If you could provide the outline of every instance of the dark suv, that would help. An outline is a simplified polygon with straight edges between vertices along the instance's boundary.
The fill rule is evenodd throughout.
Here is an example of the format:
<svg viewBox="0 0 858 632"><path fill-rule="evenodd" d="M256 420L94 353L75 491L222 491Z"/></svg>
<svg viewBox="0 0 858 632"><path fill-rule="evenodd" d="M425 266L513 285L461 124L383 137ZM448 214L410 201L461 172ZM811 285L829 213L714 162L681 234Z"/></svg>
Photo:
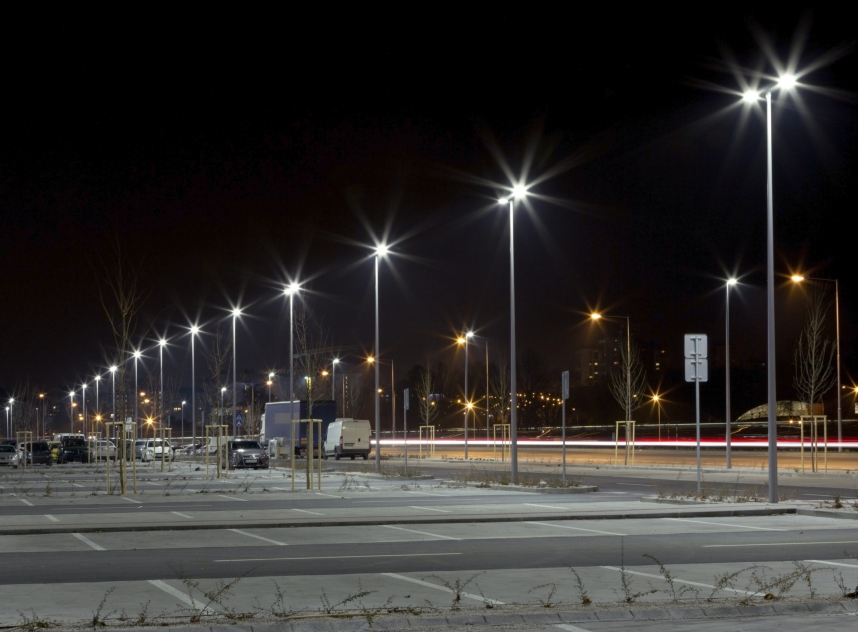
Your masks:
<svg viewBox="0 0 858 632"><path fill-rule="evenodd" d="M228 447L227 464L230 469L243 468L255 468L269 469L269 458L267 453L260 445L258 441L250 439L228 440Z"/></svg>
<svg viewBox="0 0 858 632"><path fill-rule="evenodd" d="M57 463L60 464L76 461L83 463L87 462L89 458L89 450L86 440L82 437L64 437L60 439L60 445L57 450Z"/></svg>
<svg viewBox="0 0 858 632"><path fill-rule="evenodd" d="M19 453L23 460L23 456L26 451L26 462L28 465L33 464L42 464L48 466L52 466L52 459L51 450L47 441L34 441L30 442L21 442L19 445Z"/></svg>

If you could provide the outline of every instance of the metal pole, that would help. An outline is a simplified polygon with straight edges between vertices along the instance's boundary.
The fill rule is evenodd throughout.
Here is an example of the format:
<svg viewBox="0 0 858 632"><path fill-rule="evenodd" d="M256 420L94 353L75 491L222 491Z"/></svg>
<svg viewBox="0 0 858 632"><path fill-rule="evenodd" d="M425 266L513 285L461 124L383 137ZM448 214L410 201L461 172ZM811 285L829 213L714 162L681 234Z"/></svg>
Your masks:
<svg viewBox="0 0 858 632"><path fill-rule="evenodd" d="M379 391L380 375L379 338L379 255L376 253L375 262L375 360L375 423L376 447L375 453L376 473L380 473L380 408Z"/></svg>
<svg viewBox="0 0 858 632"><path fill-rule="evenodd" d="M488 445L489 438L490 422L489 387L489 364L488 341L489 340L485 339L486 363L486 421L487 425L486 428L487 432L486 437L486 445Z"/></svg>
<svg viewBox="0 0 858 632"><path fill-rule="evenodd" d="M299 441L296 441L295 435L294 416L294 311L293 307L295 290L293 288L290 292L290 350L289 355L290 359L289 374L289 384L290 382L289 397L290 424L291 430L291 446L293 454L293 462L296 443L299 445ZM298 434L300 437L300 428L298 428ZM293 464L293 475L294 473L294 462Z"/></svg>
<svg viewBox="0 0 858 632"><path fill-rule="evenodd" d="M160 372L159 381L159 391L160 425L163 430L164 418L163 393L163 344L159 344L159 374ZM162 467L163 465L163 441L162 443Z"/></svg>
<svg viewBox="0 0 858 632"><path fill-rule="evenodd" d="M137 423L139 419L139 403L138 370L138 358L135 353L135 420L134 418L135 426L135 430L138 426L137 427ZM135 431L135 437L139 434ZM136 454L136 447L135 452Z"/></svg>
<svg viewBox="0 0 858 632"><path fill-rule="evenodd" d="M726 371L726 469L731 469L731 375L730 352L730 332L729 319L730 313L729 309L730 283L726 283L726 316L725 320L726 334L726 349L725 353Z"/></svg>
<svg viewBox="0 0 858 632"><path fill-rule="evenodd" d="M336 397L335 390L336 392L335 375L335 370L336 362L332 360L332 399L335 405L335 417L336 419L337 408L336 401Z"/></svg>
<svg viewBox="0 0 858 632"><path fill-rule="evenodd" d="M836 345L837 367L837 411L838 445L838 452L842 452L842 403L841 380L840 340L839 315L839 281L835 279L835 304L836 326Z"/></svg>
<svg viewBox="0 0 858 632"><path fill-rule="evenodd" d="M195 332L192 330L191 337L192 365L191 369L192 369L192 415L192 456L196 456L196 433L195 414L196 410L195 403L195 361L194 346Z"/></svg>
<svg viewBox="0 0 858 632"><path fill-rule="evenodd" d="M465 408L464 415L464 460L468 460L468 402L469 393L468 388L468 360L469 338L467 332L464 337L465 354L464 397Z"/></svg>
<svg viewBox="0 0 858 632"><path fill-rule="evenodd" d="M776 373L774 279L774 260L773 213L772 137L771 116L771 92L766 93L767 164L767 342L768 402L768 470L769 503L778 503L777 448L777 418Z"/></svg>
<svg viewBox="0 0 858 632"><path fill-rule="evenodd" d="M626 419L625 456L625 465L628 465L629 455L629 448L628 429L631 415L630 412L631 405L630 372L630 365L631 361L630 352L630 317L626 316L627 326L627 344L626 367L627 391Z"/></svg>
<svg viewBox="0 0 858 632"><path fill-rule="evenodd" d="M516 352L515 319L515 277L514 254L514 197L509 199L510 209L509 215L510 221L510 354L510 387L511 391L510 408L510 449L511 479L513 484L518 484L517 439L517 403L516 380Z"/></svg>
<svg viewBox="0 0 858 632"><path fill-rule="evenodd" d="M87 422L86 413L86 382L82 386L82 407L83 419L82 428L85 439L87 436L87 431L86 420Z"/></svg>
<svg viewBox="0 0 858 632"><path fill-rule="evenodd" d="M700 419L699 386L699 368L700 358L698 352L698 336L694 336L694 377L695 385L696 443L697 477L697 490L699 495L701 492L702 481L701 472L701 451L700 442L701 438Z"/></svg>
<svg viewBox="0 0 858 632"><path fill-rule="evenodd" d="M394 361L391 360L391 388L392 410L392 440L395 440L395 404L396 400L395 391L394 365Z"/></svg>
<svg viewBox="0 0 858 632"><path fill-rule="evenodd" d="M236 417L237 413L237 357L236 324L237 316L234 312L233 317L233 408L232 412L233 430L233 436L236 438L237 434Z"/></svg>

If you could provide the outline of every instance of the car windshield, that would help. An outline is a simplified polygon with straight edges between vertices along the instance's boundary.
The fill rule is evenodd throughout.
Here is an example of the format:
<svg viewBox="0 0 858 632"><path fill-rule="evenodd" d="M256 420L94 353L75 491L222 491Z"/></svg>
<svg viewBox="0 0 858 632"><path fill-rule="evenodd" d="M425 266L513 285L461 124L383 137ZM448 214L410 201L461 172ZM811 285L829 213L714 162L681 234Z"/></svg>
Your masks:
<svg viewBox="0 0 858 632"><path fill-rule="evenodd" d="M0 452L15 452L15 448L13 446L5 445L0 445Z"/></svg>
<svg viewBox="0 0 858 632"><path fill-rule="evenodd" d="M242 449L261 449L261 448L258 442L254 440L240 440L231 442L231 449L239 450Z"/></svg>
<svg viewBox="0 0 858 632"><path fill-rule="evenodd" d="M49 449L48 443L43 441L38 441L40 442L33 442L32 445L32 450L36 451L34 450L44 451Z"/></svg>
<svg viewBox="0 0 858 632"><path fill-rule="evenodd" d="M84 439L80 438L70 438L63 441L64 445L74 447L80 447L86 445Z"/></svg>

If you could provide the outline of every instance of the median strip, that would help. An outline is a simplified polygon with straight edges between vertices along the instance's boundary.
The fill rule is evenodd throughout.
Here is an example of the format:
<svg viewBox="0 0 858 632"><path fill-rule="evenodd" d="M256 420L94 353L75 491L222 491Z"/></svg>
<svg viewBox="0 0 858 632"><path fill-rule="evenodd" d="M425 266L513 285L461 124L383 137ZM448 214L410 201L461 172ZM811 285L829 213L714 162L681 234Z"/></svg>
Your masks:
<svg viewBox="0 0 858 632"><path fill-rule="evenodd" d="M219 494L217 495L219 497L231 500L246 502L246 499L230 496Z"/></svg>
<svg viewBox="0 0 858 632"><path fill-rule="evenodd" d="M458 538L425 532L411 529L408 529L392 525L379 525L383 527L394 529L427 536L440 538L452 540L461 540Z"/></svg>
<svg viewBox="0 0 858 632"><path fill-rule="evenodd" d="M260 536L238 529L228 529L229 531L243 535L263 541L273 544L281 546L287 546L287 544L282 542Z"/></svg>
<svg viewBox="0 0 858 632"><path fill-rule="evenodd" d="M443 591L453 594L457 594L456 591L444 586L440 586L429 582L393 573L382 573L381 575L406 581ZM504 602L487 598L479 595L475 595L461 591L457 593L463 597L493 605L504 605Z"/></svg>
<svg viewBox="0 0 858 632"><path fill-rule="evenodd" d="M687 522L726 527L730 527L748 529L770 531L789 531L786 529L768 528L756 527L745 525L737 525L725 523L718 523L705 521L680 518L663 518L666 520Z"/></svg>
<svg viewBox="0 0 858 632"><path fill-rule="evenodd" d="M53 515L45 514L45 517L54 522L59 522L59 520L55 517Z"/></svg>
<svg viewBox="0 0 858 632"><path fill-rule="evenodd" d="M190 606L202 614L215 614L215 612L209 608L205 608L204 605L197 601L192 597L173 587L161 580L148 580L148 583L175 597L184 603Z"/></svg>
<svg viewBox="0 0 858 632"><path fill-rule="evenodd" d="M294 511L315 515L324 516L325 514L317 512L309 511L310 510L294 509L295 508L291 509Z"/></svg>
<svg viewBox="0 0 858 632"><path fill-rule="evenodd" d="M72 535L92 548L97 551L105 551L106 549L97 544L85 537L79 533L72 533Z"/></svg>
<svg viewBox="0 0 858 632"><path fill-rule="evenodd" d="M818 545L847 544L858 544L858 541L837 541L827 542L805 541L803 542L789 542L767 543L737 544L728 544L702 545L703 548L722 548L745 547L772 546L795 546Z"/></svg>
<svg viewBox="0 0 858 632"><path fill-rule="evenodd" d="M447 513L451 513L451 510L438 509L429 507L427 507L411 506L411 508L422 510L434 511Z"/></svg>
<svg viewBox="0 0 858 632"><path fill-rule="evenodd" d="M225 560L212 560L217 563L244 562L258 562L308 560L313 560L336 559L334 560L349 559L382 558L417 557L446 556L459 555L462 553L450 552L444 553L420 553L398 554L366 555L336 556L322 556L304 557L256 558Z"/></svg>
<svg viewBox="0 0 858 632"><path fill-rule="evenodd" d="M31 507L34 506L33 504L25 499L18 499L26 505Z"/></svg>
<svg viewBox="0 0 858 632"><path fill-rule="evenodd" d="M624 534L611 532L583 528L557 524L538 522L529 522L526 524L531 524L549 527L563 528L568 529L574 530L591 532L609 535L618 536L625 536L628 534Z"/></svg>

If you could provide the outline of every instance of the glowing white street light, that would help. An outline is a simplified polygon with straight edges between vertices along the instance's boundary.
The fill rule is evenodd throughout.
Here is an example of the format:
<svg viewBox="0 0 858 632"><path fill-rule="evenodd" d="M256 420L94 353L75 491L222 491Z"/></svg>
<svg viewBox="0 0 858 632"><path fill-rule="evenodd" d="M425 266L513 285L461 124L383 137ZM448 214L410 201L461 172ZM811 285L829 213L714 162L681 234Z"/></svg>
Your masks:
<svg viewBox="0 0 858 632"><path fill-rule="evenodd" d="M498 201L502 205L509 204L510 236L510 389L511 393L510 410L510 454L511 476L513 484L518 483L517 440L517 391L516 368L515 282L514 249L514 208L515 200L526 196L527 190L524 185L518 184L512 187L512 195L508 198L503 198Z"/></svg>
<svg viewBox="0 0 858 632"><path fill-rule="evenodd" d="M196 449L196 432L195 413L196 409L195 402L195 390L196 385L195 380L195 338L200 332L198 325L192 325L190 328L191 340L191 362L192 384L191 393L192 397L191 404L192 411L191 415L192 431L192 454L194 454Z"/></svg>
<svg viewBox="0 0 858 632"><path fill-rule="evenodd" d="M289 338L290 342L289 351L289 400L290 422L294 421L294 296L300 291L300 284L293 282L284 289L284 295L289 297L290 326L289 331L290 331Z"/></svg>
<svg viewBox="0 0 858 632"><path fill-rule="evenodd" d="M242 314L241 309L236 307L232 310L233 340L233 408L232 412L233 432L233 437L237 437L237 384L237 352L236 329L236 324L237 318Z"/></svg>
<svg viewBox="0 0 858 632"><path fill-rule="evenodd" d="M468 421L469 413L473 406L469 398L468 381L468 369L469 365L468 358L469 341L474 336L473 332L469 331L463 336L458 338L457 342L464 346L465 352L464 387L464 397L465 405L463 430L464 444L463 456L464 460L468 460Z"/></svg>
<svg viewBox="0 0 858 632"><path fill-rule="evenodd" d="M164 421L163 375L163 350L167 344L167 340L162 338L159 341L160 373L160 391L159 395L160 405L160 421L161 427L163 427Z"/></svg>
<svg viewBox="0 0 858 632"><path fill-rule="evenodd" d="M116 401L115 378L116 372L118 368L115 364L108 369L111 374L112 394L112 421L116 422Z"/></svg>
<svg viewBox="0 0 858 632"><path fill-rule="evenodd" d="M380 360L379 331L379 266L380 259L388 254L389 248L384 244L378 244L375 250L375 348L374 357ZM375 430L376 446L375 455L376 473L381 474L380 451L380 397L379 393L380 385L380 362L375 362Z"/></svg>
<svg viewBox="0 0 858 632"><path fill-rule="evenodd" d="M135 381L135 414L134 421L136 425L140 417L139 414L139 394L138 371L138 361L142 354L138 349L133 352L134 361ZM142 430L138 432L139 435L142 431Z"/></svg>
<svg viewBox="0 0 858 632"><path fill-rule="evenodd" d="M335 373L336 365L340 362L339 358L332 358L332 378L331 382L332 396L335 406L335 419L336 417L337 410L336 399L336 386Z"/></svg>

